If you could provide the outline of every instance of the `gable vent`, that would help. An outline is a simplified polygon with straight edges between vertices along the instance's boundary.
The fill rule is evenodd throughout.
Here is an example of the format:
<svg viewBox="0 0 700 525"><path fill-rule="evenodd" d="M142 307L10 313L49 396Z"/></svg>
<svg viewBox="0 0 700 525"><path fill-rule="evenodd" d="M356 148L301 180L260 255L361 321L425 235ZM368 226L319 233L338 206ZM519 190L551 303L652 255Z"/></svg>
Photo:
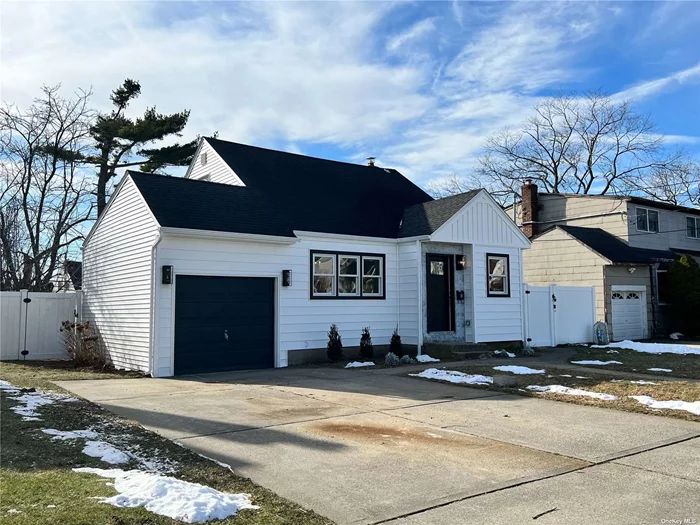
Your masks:
<svg viewBox="0 0 700 525"><path fill-rule="evenodd" d="M201 165L206 165L207 163L207 154L208 153L204 152L200 154L200 161Z"/></svg>

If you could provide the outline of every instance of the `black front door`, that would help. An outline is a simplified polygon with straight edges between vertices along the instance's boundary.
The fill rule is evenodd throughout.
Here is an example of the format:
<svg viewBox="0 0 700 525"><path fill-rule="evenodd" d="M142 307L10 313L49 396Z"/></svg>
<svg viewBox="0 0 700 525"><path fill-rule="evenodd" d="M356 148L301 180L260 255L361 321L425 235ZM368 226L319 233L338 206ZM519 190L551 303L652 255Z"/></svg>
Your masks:
<svg viewBox="0 0 700 525"><path fill-rule="evenodd" d="M266 368L274 367L275 334L274 305L274 278L263 278L178 275L176 279L175 328L175 375L230 370Z"/></svg>
<svg viewBox="0 0 700 525"><path fill-rule="evenodd" d="M427 332L454 331L454 313L452 289L453 285L453 255L427 254L427 276L426 280L427 296Z"/></svg>

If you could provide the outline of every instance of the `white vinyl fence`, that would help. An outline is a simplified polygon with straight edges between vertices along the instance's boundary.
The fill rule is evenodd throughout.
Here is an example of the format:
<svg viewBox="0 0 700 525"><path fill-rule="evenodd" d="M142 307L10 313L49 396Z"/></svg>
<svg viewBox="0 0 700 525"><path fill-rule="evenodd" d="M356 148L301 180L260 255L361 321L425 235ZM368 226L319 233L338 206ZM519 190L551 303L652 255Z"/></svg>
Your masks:
<svg viewBox="0 0 700 525"><path fill-rule="evenodd" d="M548 286L533 286L525 285L525 323L526 341L532 346L555 346L559 344L588 343L594 341L595 307L595 287L581 287L552 285Z"/></svg>
<svg viewBox="0 0 700 525"><path fill-rule="evenodd" d="M49 359L66 357L62 344L62 335L59 330L62 322L68 320L73 321L79 319L81 308L81 292L59 293L28 292L24 290L15 292L0 292L0 360L35 359Z"/></svg>

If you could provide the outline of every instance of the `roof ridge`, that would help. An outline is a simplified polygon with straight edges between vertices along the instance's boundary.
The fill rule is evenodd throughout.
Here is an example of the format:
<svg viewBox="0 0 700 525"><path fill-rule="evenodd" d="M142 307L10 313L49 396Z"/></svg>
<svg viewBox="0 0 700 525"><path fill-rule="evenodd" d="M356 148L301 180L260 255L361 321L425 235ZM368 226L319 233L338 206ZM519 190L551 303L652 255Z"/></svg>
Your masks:
<svg viewBox="0 0 700 525"><path fill-rule="evenodd" d="M395 168L386 167L373 165L373 166L334 159L330 159L292 152L248 144L231 141L213 137L202 137L208 141L213 141L256 149L263 150L276 153L280 153L316 160L335 163L357 167L375 168L384 170L388 170L399 173Z"/></svg>

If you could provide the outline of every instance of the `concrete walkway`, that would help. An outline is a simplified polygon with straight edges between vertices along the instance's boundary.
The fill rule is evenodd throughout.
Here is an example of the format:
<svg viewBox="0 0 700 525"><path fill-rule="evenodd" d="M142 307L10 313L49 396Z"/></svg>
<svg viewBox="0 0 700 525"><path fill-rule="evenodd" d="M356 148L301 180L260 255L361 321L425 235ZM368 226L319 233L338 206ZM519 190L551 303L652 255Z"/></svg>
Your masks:
<svg viewBox="0 0 700 525"><path fill-rule="evenodd" d="M373 371L336 369L326 367L223 373L172 379L127 379L63 382L59 385L199 452L231 465L235 471L296 502L343 524L366 523L531 523L538 514L537 523L660 523L662 519L700 518L700 425L692 422L595 408L423 381Z"/></svg>

